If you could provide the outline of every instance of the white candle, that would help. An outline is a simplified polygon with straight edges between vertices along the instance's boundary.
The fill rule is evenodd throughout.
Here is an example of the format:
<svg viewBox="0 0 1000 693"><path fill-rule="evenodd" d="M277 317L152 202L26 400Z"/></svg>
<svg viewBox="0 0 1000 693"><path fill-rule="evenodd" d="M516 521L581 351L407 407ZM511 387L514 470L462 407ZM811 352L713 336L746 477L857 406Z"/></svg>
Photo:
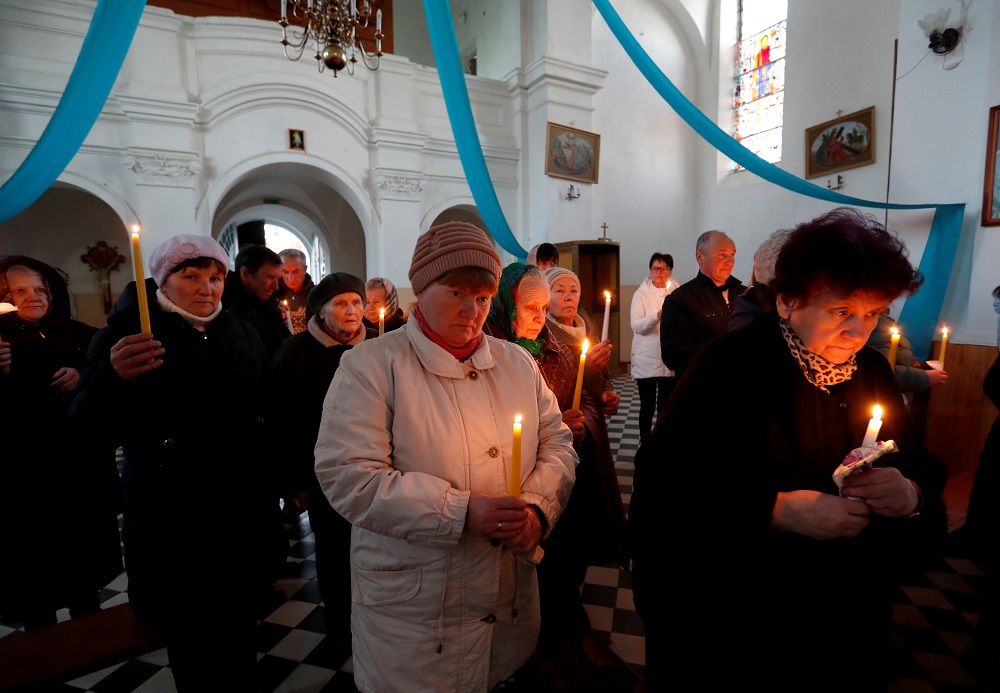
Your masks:
<svg viewBox="0 0 1000 693"><path fill-rule="evenodd" d="M384 334L384 323L385 309L380 307L379 312L379 334L380 336Z"/></svg>
<svg viewBox="0 0 1000 693"><path fill-rule="evenodd" d="M287 329L288 329L290 333L294 334L294 330L291 316L289 306L287 299L283 300L283 306L286 318Z"/></svg>
<svg viewBox="0 0 1000 693"><path fill-rule="evenodd" d="M611 298L611 293L607 291L604 292L605 298L605 307L601 341L606 341L608 338L610 314Z"/></svg>
<svg viewBox="0 0 1000 693"><path fill-rule="evenodd" d="M376 15L376 28L377 32L381 32L382 22L382 9L378 9Z"/></svg>
<svg viewBox="0 0 1000 693"><path fill-rule="evenodd" d="M882 422L881 420L882 410L881 406L875 405L872 411L872 417L869 421L867 429L861 447L870 447L875 445Z"/></svg>
<svg viewBox="0 0 1000 693"><path fill-rule="evenodd" d="M520 497L521 472L521 449L522 417L519 413L515 418L513 426L513 438L508 491L510 496Z"/></svg>

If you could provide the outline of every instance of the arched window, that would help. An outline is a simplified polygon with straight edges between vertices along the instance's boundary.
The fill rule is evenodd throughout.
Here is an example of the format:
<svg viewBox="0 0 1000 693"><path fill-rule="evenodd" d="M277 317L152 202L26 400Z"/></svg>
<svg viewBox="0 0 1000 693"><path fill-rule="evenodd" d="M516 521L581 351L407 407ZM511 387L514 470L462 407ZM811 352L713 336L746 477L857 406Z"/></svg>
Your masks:
<svg viewBox="0 0 1000 693"><path fill-rule="evenodd" d="M735 138L752 151L770 163L781 161L784 87L785 75L785 40L787 20L787 0L739 0L738 29L739 41L736 52L736 73L734 95Z"/></svg>

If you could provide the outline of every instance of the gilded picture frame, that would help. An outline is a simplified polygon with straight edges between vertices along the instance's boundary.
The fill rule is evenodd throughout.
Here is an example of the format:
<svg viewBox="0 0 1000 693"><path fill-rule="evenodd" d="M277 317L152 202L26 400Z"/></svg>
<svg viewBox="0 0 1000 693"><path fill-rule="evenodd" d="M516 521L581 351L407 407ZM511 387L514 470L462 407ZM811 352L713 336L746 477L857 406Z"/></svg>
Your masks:
<svg viewBox="0 0 1000 693"><path fill-rule="evenodd" d="M546 136L547 149L545 163L545 174L554 177L594 184L598 184L600 148L600 135L550 122L548 122Z"/></svg>
<svg viewBox="0 0 1000 693"><path fill-rule="evenodd" d="M813 178L875 163L875 106L836 118L807 129L805 135L806 167L806 179Z"/></svg>

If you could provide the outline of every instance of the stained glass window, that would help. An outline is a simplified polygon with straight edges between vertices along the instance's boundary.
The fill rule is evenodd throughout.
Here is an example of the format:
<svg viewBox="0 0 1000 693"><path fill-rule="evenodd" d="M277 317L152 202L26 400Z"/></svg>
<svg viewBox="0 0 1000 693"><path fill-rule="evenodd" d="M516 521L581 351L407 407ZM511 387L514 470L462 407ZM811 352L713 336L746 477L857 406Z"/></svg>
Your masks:
<svg viewBox="0 0 1000 693"><path fill-rule="evenodd" d="M734 137L746 147L771 164L781 160L781 141L783 118L783 98L785 71L785 52L787 0L740 0L740 41L737 46L736 57L737 61L734 94Z"/></svg>

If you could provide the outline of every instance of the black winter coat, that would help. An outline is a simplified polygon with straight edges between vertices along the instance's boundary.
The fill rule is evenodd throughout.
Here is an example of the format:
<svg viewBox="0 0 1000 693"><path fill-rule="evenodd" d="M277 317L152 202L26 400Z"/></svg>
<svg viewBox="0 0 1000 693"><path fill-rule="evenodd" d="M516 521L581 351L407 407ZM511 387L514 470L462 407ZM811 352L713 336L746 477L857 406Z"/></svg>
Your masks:
<svg viewBox="0 0 1000 693"><path fill-rule="evenodd" d="M678 685L698 679L705 689L736 690L766 682L769 690L886 690L879 678L887 659L894 571L945 530L943 464L926 452L917 436L895 379L884 357L866 346L857 353L857 368L850 380L823 391L807 381L780 333L776 314L769 314L706 345L693 360L668 401L650 438L637 451L629 517L635 604L643 618L683 634L662 660ZM832 475L844 456L861 444L874 403L884 409L880 440L895 440L900 452L882 457L879 466L894 466L920 487L926 502L920 517L895 520L870 514L868 525L856 537L822 540L770 528L777 493L804 490L838 494Z"/></svg>
<svg viewBox="0 0 1000 693"><path fill-rule="evenodd" d="M666 296L662 308L660 334L661 354L664 364L680 376L699 349L712 339L726 332L729 320L738 298L747 289L734 277L730 276L722 287L715 286L715 282L699 271L696 277L682 285ZM722 295L723 290L728 290L728 303Z"/></svg>
<svg viewBox="0 0 1000 693"><path fill-rule="evenodd" d="M0 553L4 562L0 574L0 611L7 620L18 621L27 613L41 609L54 613L82 590L99 590L123 571L117 519L121 506L121 490L113 447L98 448L83 444L89 439L89 431L70 430L65 417L74 394L51 387L54 373L64 367L82 369L86 349L97 329L83 323L50 314L38 322L23 321L14 314L0 315L0 341L11 343L11 372L0 374L0 395L6 415L6 432L0 445Z"/></svg>
<svg viewBox="0 0 1000 693"><path fill-rule="evenodd" d="M276 424L265 417L273 407L274 386L270 360L254 329L225 309L201 332L188 325L179 315L162 311L156 302L156 283L147 278L152 333L164 348L162 367L129 382L121 379L110 363L110 350L123 336L139 333L138 301L134 282L128 285L109 316L108 325L93 339L71 416L96 427L101 423L109 438L124 447L124 543L130 602L138 617L166 625L179 624L204 608L185 589L196 575L226 575L224 595L212 601L214 610L242 614L250 625L251 592L274 580L288 550L278 504L274 467Z"/></svg>

